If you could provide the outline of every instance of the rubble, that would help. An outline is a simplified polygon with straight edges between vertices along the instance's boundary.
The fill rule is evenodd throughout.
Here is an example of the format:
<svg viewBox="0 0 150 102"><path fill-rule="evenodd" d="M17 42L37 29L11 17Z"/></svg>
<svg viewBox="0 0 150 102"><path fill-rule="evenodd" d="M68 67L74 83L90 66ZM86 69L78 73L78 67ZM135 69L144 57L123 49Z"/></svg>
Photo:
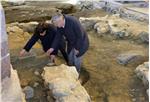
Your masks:
<svg viewBox="0 0 150 102"><path fill-rule="evenodd" d="M52 92L52 96L56 99L56 102L77 102L75 101L82 102L91 102L90 96L88 94L83 86L82 87L78 79L79 75L78 72L77 72L75 67L70 67L66 65L63 64L59 66L47 67L44 68L44 73L43 71L42 76L45 82L48 87Z"/></svg>
<svg viewBox="0 0 150 102"><path fill-rule="evenodd" d="M115 14L113 15L109 15L109 16L107 15L103 17L88 17L90 18L80 17L79 19L84 28L88 31L89 30L96 30L97 34L100 35L110 34L117 38L132 38L133 40L137 38L143 42L146 43L144 42L148 43L149 39L148 38L148 32L147 34L148 28L144 28L144 26L142 29L138 29L137 31L137 28L135 33L135 28L141 27L141 25L135 23L135 22L131 24L132 21L120 18L120 15L119 14Z"/></svg>

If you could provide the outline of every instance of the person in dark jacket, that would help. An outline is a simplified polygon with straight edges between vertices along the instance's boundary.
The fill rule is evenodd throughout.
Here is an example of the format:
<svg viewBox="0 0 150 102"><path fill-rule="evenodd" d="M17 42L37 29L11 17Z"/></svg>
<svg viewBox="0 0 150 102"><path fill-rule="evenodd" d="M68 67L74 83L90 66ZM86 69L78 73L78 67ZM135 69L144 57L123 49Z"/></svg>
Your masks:
<svg viewBox="0 0 150 102"><path fill-rule="evenodd" d="M89 45L89 40L87 35L85 31L81 25L78 19L72 16L67 15L63 15L60 13L58 13L54 15L51 20L52 20L52 23L56 26L59 33L56 37L53 44L52 43L52 48L50 49L50 53L54 51L59 43L60 40L63 35L66 39L67 43L67 49L69 64L70 65L76 66L77 71L80 72L81 64L81 59L82 57L88 49Z"/></svg>
<svg viewBox="0 0 150 102"><path fill-rule="evenodd" d="M57 54L58 50L60 50L66 62L68 63L68 57L66 52L65 49L66 46L65 41L62 36L59 41L61 42L59 44L54 47L56 47L54 51L52 52L54 53L49 53L49 51L52 46L52 44L54 40L55 36L57 36L58 32L57 33L57 28L55 27L51 24L45 23L46 22L42 22L40 23L39 23L35 29L35 31L32 37L31 38L26 44L20 53L20 56L23 56L26 52L30 52L29 51L36 42L37 42L40 38L43 49L47 54L50 58L50 61L53 62L54 62L55 55Z"/></svg>

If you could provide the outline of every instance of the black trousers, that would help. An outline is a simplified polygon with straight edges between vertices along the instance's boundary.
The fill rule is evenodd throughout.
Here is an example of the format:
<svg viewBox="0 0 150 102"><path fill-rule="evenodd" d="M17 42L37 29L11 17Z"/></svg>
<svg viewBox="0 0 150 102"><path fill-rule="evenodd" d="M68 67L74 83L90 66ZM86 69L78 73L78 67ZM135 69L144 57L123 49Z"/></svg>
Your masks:
<svg viewBox="0 0 150 102"><path fill-rule="evenodd" d="M59 49L65 60L68 65L69 60L68 59L68 55L66 49L67 45L65 41L63 40L59 47Z"/></svg>

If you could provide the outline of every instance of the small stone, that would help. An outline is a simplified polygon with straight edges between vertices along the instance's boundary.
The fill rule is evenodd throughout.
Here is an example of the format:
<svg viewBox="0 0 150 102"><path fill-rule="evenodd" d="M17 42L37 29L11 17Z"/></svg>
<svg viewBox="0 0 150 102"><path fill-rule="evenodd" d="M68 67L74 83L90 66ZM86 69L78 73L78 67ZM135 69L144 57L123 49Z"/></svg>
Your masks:
<svg viewBox="0 0 150 102"><path fill-rule="evenodd" d="M131 89L132 92L136 91L134 90L136 89Z"/></svg>
<svg viewBox="0 0 150 102"><path fill-rule="evenodd" d="M149 62L144 62L144 64L145 68L149 69Z"/></svg>
<svg viewBox="0 0 150 102"><path fill-rule="evenodd" d="M136 98L133 98L132 101L135 102L136 102Z"/></svg>
<svg viewBox="0 0 150 102"><path fill-rule="evenodd" d="M126 33L125 31L118 31L120 32L115 32L114 34L117 38L121 38L125 37Z"/></svg>
<svg viewBox="0 0 150 102"><path fill-rule="evenodd" d="M34 91L32 87L28 86L26 86L23 90L24 94L25 92L25 97L26 99L30 99L30 98L34 97Z"/></svg>
<svg viewBox="0 0 150 102"><path fill-rule="evenodd" d="M37 82L35 82L33 86L34 87L36 87L40 84Z"/></svg>
<svg viewBox="0 0 150 102"><path fill-rule="evenodd" d="M39 76L41 74L37 71L36 71L33 73L37 76Z"/></svg>
<svg viewBox="0 0 150 102"><path fill-rule="evenodd" d="M149 97L149 89L147 89L146 92Z"/></svg>

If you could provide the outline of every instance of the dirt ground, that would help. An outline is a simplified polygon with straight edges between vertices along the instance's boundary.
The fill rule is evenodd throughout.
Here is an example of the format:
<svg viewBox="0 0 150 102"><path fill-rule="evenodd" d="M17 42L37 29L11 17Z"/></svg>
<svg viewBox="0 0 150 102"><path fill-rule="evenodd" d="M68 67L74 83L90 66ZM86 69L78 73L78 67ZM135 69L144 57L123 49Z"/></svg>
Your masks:
<svg viewBox="0 0 150 102"><path fill-rule="evenodd" d="M125 66L119 65L116 60L117 55L122 52L125 52L131 50L137 50L142 49L144 54L145 53L148 57L148 48L144 46L136 44L132 44L130 41L126 40L110 40L109 36L101 38L98 38L93 32L89 32L90 42L90 48L86 55L84 57L83 65L86 70L89 74L89 78L88 82L84 85L87 90L91 96L94 102L130 102L134 101L131 99L135 98L137 102L146 102L148 101L146 97L145 90L142 85L140 80L136 78L134 71L136 67L140 62L138 62L138 64L135 63L131 65ZM132 92L133 89L137 90L137 92ZM144 60L148 60L147 58Z"/></svg>
<svg viewBox="0 0 150 102"><path fill-rule="evenodd" d="M146 89L143 86L140 79L137 78L134 72L135 68L140 64L141 64L146 61L148 61L148 45L144 44L140 44L128 39L125 40L113 39L111 35L101 36L103 37L98 37L95 31L87 31L90 41L90 47L88 51L84 56L83 58L83 62L81 74L81 78L83 79L84 85L84 86L91 97L92 101L95 102L148 102L148 98L146 93ZM18 56L19 52L26 42L26 40L18 40L13 37L13 35L8 35L9 44L11 57L11 60L14 70L15 68L18 72L22 88L28 85L33 86L35 82L39 83L39 85L38 86L34 88L35 92L35 96L31 99L27 101L30 102L47 102L47 94L46 94L48 90L44 87L43 81L40 75L38 76L34 74L35 70L42 74L43 68L46 64L48 60L47 56L44 53L38 43L33 49L36 54L36 58L29 58L22 60L18 59ZM117 63L117 57L120 53L129 51L132 50L136 50L136 51L140 50L146 56L145 59L141 60L138 62L124 66ZM88 12L87 11L74 13L72 14L78 17L81 16L91 17L92 16L98 16L102 17L107 14L106 12L99 10L100 11L95 10L95 11L86 13ZM65 62L64 61L61 57L57 57L56 62L57 66L58 65ZM53 102L53 98L52 101Z"/></svg>
<svg viewBox="0 0 150 102"><path fill-rule="evenodd" d="M135 75L134 71L136 67L140 63L145 62L143 61L126 66L119 65L116 60L117 55L122 52L132 50L137 50L142 49L144 54L145 53L148 57L148 48L144 45L134 44L127 40L112 40L109 36L105 37L97 37L97 36L94 31L90 31L92 32L88 32L90 40L90 47L88 51L83 58L83 66L81 74L81 76L84 82L84 86L90 95L93 101L96 102L132 102L133 99L136 99L136 102L148 102L147 96L145 92L145 90L141 82ZM44 55L42 50L39 48L34 48L35 51L37 55L36 59L32 58L33 59L19 60L15 59L15 58L19 52L19 50L15 50L15 52L12 51L14 50L10 50L12 57L11 56L13 68L17 69L20 79L22 87L29 85L33 86L34 82L38 82L40 84L39 86L35 88L35 97L32 99L28 101L31 102L46 102L46 95L47 89L44 88L43 83L41 76L37 76L33 73L36 71L40 71L38 72L42 73L43 68L46 64L48 59L46 55ZM59 56L57 59L57 65L64 63L63 59ZM147 58L144 60L146 61L149 59Z"/></svg>

